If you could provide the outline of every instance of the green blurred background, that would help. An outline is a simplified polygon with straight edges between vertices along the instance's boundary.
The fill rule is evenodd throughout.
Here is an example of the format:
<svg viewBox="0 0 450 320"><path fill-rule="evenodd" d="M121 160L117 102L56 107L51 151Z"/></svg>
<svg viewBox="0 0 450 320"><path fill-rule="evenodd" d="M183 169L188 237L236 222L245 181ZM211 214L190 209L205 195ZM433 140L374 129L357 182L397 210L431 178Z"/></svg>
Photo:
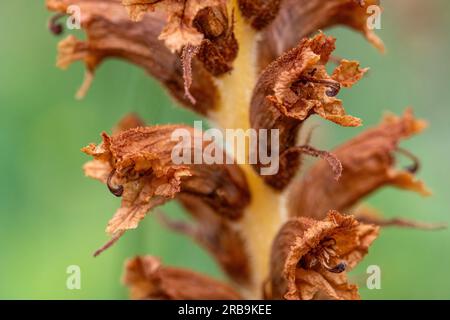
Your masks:
<svg viewBox="0 0 450 320"><path fill-rule="evenodd" d="M219 277L223 277L212 259L188 239L171 233L160 227L154 217L148 216L136 231L129 231L118 244L98 258L93 258L91 253L108 239L103 229L119 203L101 184L84 177L81 168L87 158L78 149L91 142L98 142L101 130L108 130L127 112L136 111L149 123L185 122L191 125L196 116L175 106L155 81L134 66L118 61L109 61L100 68L88 96L80 102L72 98L82 80L83 66L77 64L64 73L55 67L55 47L58 40L47 31L46 22L50 14L46 12L43 1L11 0L0 2L0 163L2 182L0 186L0 299L122 299L128 296L120 281L124 259L139 254L151 254L162 257L166 264L187 267ZM430 121L431 127L423 134L403 144L421 158L424 168L419 174L435 192L430 199L388 188L371 197L368 202L389 216L402 216L430 222L450 222L449 187L450 174L449 77L450 71L449 60L450 2L445 0L385 0L382 27L379 32L389 51L382 56L358 35L348 29L336 28L329 32L338 37L337 55L361 61L362 65L371 67L370 74L356 87L341 94L348 112L365 120L365 128L378 122L384 111L402 112L406 106L413 105L417 115ZM430 232L400 229L385 229L372 247L370 253L353 275L363 283L367 265L378 264L382 271L382 290L360 289L365 299L450 299L450 231ZM317 132L321 147L331 147L362 131L323 123ZM66 267L79 264L82 273L81 290L66 290ZM164 210L176 215L182 214L176 204L170 203Z"/></svg>

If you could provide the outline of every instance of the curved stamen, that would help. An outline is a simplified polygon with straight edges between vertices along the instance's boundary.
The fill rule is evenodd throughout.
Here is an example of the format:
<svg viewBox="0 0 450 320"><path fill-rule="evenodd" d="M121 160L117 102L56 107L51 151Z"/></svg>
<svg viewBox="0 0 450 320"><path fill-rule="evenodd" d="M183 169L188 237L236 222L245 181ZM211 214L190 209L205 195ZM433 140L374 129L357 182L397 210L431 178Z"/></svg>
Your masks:
<svg viewBox="0 0 450 320"><path fill-rule="evenodd" d="M66 15L62 13L59 13L50 18L48 25L49 30L55 35L59 35L64 31L63 24L57 21Z"/></svg>
<svg viewBox="0 0 450 320"><path fill-rule="evenodd" d="M413 154L407 150L403 149L398 147L396 150L398 152L405 156L411 160L412 160L413 164L409 165L404 169L411 173L414 174L418 172L420 168L420 160Z"/></svg>
<svg viewBox="0 0 450 320"><path fill-rule="evenodd" d="M108 177L107 182L107 186L110 192L114 195L118 197L121 197L123 193L124 189L122 185L114 186L112 184L112 179L116 171L114 170L112 170Z"/></svg>

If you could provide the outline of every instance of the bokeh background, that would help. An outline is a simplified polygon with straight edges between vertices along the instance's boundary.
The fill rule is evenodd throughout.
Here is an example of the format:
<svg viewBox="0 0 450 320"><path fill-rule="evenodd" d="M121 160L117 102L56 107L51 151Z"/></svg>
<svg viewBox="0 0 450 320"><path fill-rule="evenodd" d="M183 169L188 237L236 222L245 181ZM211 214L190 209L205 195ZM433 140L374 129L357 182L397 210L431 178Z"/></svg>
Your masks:
<svg viewBox="0 0 450 320"><path fill-rule="evenodd" d="M124 259L135 255L149 253L161 257L166 264L187 267L218 277L224 277L211 258L188 239L171 233L160 227L154 217L148 216L136 231L129 231L118 244L98 258L93 258L91 253L108 239L103 229L119 203L101 184L84 177L81 168L87 157L80 152L80 148L91 142L99 142L99 132L109 129L125 114L134 110L150 123L192 122L197 116L175 106L155 81L147 77L142 70L120 61L109 61L100 68L88 96L80 102L72 98L82 80L83 68L79 63L64 73L55 67L56 44L58 40L47 31L46 22L49 16L41 0L0 1L0 299L126 299L127 293L120 281ZM361 61L362 65L371 67L370 74L353 89L340 93L348 112L364 119L366 127L377 123L385 111L402 112L406 106L414 106L417 115L428 120L432 126L423 134L403 144L420 158L424 167L419 175L435 193L432 197L422 198L418 195L387 188L368 199L369 203L389 216L402 216L429 222L450 222L449 184L450 178L450 108L449 104L450 2L446 0L385 0L383 4L382 29L377 32L384 39L388 52L382 56L357 34L347 29L335 28L329 32L338 37L337 55ZM372 247L370 253L358 269L353 272L354 278L364 284L366 266L378 264L382 271L382 290L360 289L365 299L450 299L450 230L431 232L400 229L385 229ZM357 134L361 129L341 128L324 122L315 138L320 147L332 147ZM67 290L66 285L66 267L79 264L82 273L81 290ZM170 203L164 210L174 215L182 215L176 204Z"/></svg>

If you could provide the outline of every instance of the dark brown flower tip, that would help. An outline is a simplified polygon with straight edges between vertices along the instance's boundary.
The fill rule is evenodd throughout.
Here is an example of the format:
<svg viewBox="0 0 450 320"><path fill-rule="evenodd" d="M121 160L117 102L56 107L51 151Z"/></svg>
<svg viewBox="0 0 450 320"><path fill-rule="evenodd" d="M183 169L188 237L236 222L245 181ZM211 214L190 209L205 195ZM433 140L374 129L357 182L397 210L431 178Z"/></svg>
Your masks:
<svg viewBox="0 0 450 320"><path fill-rule="evenodd" d="M260 30L270 24L275 18L280 8L281 0L238 0L240 11L241 9L242 14L255 29Z"/></svg>
<svg viewBox="0 0 450 320"><path fill-rule="evenodd" d="M167 215L160 213L159 217L162 223L173 231L183 234L191 238L197 243L208 251L215 258L218 263L233 282L242 286L250 285L252 278L250 272L250 266L249 255L246 248L242 234L232 221L223 217L202 201L190 195L185 194L181 194L176 198L193 218L193 222L177 221L169 218Z"/></svg>
<svg viewBox="0 0 450 320"><path fill-rule="evenodd" d="M50 19L48 25L49 30L55 35L60 35L63 33L64 29L63 24L58 21L59 20L63 17L65 16L65 14L60 13L53 15Z"/></svg>
<svg viewBox="0 0 450 320"><path fill-rule="evenodd" d="M111 1L61 0L47 0L47 7L53 11L64 13L70 5L78 5L83 13L81 25L87 35L86 40L82 41L73 36L69 36L59 44L57 65L61 68L66 69L74 62L81 61L86 65L86 79L77 94L77 98L81 98L86 94L93 79L96 69L106 60L110 58L122 59L141 67L151 75L162 83L179 103L201 114L206 115L215 108L218 94L211 75L200 62L193 58L190 80L189 91L196 101L195 105L185 95L185 83L183 65L180 55L172 53L158 38L166 22L166 14L159 12L150 12L143 16L140 22L132 22L119 1Z"/></svg>
<svg viewBox="0 0 450 320"><path fill-rule="evenodd" d="M147 12L160 11L164 13L167 17L167 22L159 35L159 39L163 40L168 48L173 52L180 52L185 45L199 46L204 38L205 34L211 35L219 33L221 28L220 24L225 20L220 16L226 16L226 5L224 0L187 0L183 1L173 0L145 1L139 0L122 0L123 5L126 7L132 20L136 21L140 21L145 18ZM210 14L203 12L207 8L213 8L214 11ZM216 14L218 10L223 11L219 14ZM198 27L203 28L199 30Z"/></svg>
<svg viewBox="0 0 450 320"><path fill-rule="evenodd" d="M343 60L330 77L327 72L325 66L332 52L335 48L335 40L321 33L311 39L305 39L295 48L283 55L267 67L261 75L254 90L251 102L250 115L251 126L256 129L278 129L280 138L279 143L281 156L291 148L295 146L297 133L303 122L310 116L316 114L328 120L343 126L359 126L361 123L360 119L347 115L342 105L342 101L334 97L339 91L341 87L350 87L362 78L367 69L360 69L358 62ZM279 158L288 172L279 171L279 176L264 176L266 182L277 189L283 189L290 181L300 166L299 152L295 153L290 152L283 158ZM254 169L259 170L261 166L257 164Z"/></svg>
<svg viewBox="0 0 450 320"><path fill-rule="evenodd" d="M130 291L130 295L132 299L154 299L177 300L230 300L241 299L240 295L232 288L224 283L198 273L188 270L172 267L168 267L161 265L160 259L150 256L145 256L141 257L136 257L126 262L125 267L125 272L123 277L123 281Z"/></svg>
<svg viewBox="0 0 450 320"><path fill-rule="evenodd" d="M106 183L113 193L122 196L122 205L108 224L107 232L112 235L137 227L139 222L143 219L150 210L181 194L186 194L198 198L220 215L227 219L239 219L250 200L248 188L245 176L237 165L195 164L174 164L172 158L172 152L179 143L171 138L174 131L180 129L194 137L194 129L190 127L177 125L164 125L166 126L142 127L127 130L111 136L103 133L103 142L98 145L92 144L82 150L87 154L93 156L94 160L85 166L85 174ZM195 154L194 143L189 151L193 158ZM208 147L211 142L204 142L204 147ZM110 185L114 175L114 186ZM217 148L215 152L224 152Z"/></svg>
<svg viewBox="0 0 450 320"><path fill-rule="evenodd" d="M391 115L387 117L382 124L365 132L333 151L335 155L341 162L343 169L341 178L337 182L327 167L327 163L320 161L315 165L302 177L292 183L290 192L288 196L289 210L291 216L307 216L320 219L331 209L342 211L347 211L366 196L384 186L393 186L418 192L424 196L430 193L423 183L415 178L410 169L404 170L395 169L395 157L400 141L420 132L426 127L425 123L414 118L412 111L408 109L402 117L398 117Z"/></svg>
<svg viewBox="0 0 450 320"><path fill-rule="evenodd" d="M347 283L346 271L353 269L367 253L369 247L378 235L378 227L357 222L354 217L342 215L335 211L330 211L325 219L319 221L303 217L292 219L285 223L274 240L271 257L271 299L299 299L303 300L318 299L343 299L350 300L359 299L357 286Z"/></svg>
<svg viewBox="0 0 450 320"><path fill-rule="evenodd" d="M371 14L367 9L370 5L379 5L379 0L356 1L352 0L283 0L275 18L263 31L259 51L259 65L264 68L275 59L285 52L295 47L302 38L310 36L319 30L323 30L327 28L342 24L354 29L364 35L368 41L381 51L384 51L384 46L382 42L367 25L367 21Z"/></svg>

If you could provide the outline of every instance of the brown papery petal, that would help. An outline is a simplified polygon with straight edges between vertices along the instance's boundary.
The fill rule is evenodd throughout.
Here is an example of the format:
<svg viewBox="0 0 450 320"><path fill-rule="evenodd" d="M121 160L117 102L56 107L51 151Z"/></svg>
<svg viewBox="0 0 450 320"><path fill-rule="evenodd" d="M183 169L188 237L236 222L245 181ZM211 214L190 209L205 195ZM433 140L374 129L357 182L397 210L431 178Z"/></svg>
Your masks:
<svg viewBox="0 0 450 320"><path fill-rule="evenodd" d="M359 223L351 216L344 216L335 211L330 211L325 219L319 221L304 217L294 218L285 223L274 240L271 257L271 298L276 299L299 299L303 300L318 299L359 299L357 286L347 283L346 271L350 270L356 266L368 252L368 248L378 235L378 227ZM345 266L344 270L330 272L320 263L309 265L310 259L319 259L327 243L333 245L330 247L335 255L328 263L334 263L338 261Z"/></svg>
<svg viewBox="0 0 450 320"><path fill-rule="evenodd" d="M315 165L301 178L292 183L291 190L288 196L289 212L291 216L305 216L322 219L329 210L347 211L366 196L384 186L392 186L417 192L425 196L430 193L423 183L415 178L413 173L409 171L395 168L396 152L400 141L422 131L426 126L423 121L415 119L409 108L402 117L390 115L379 126L365 132L333 151L336 156L340 161L343 167L342 175L339 181L335 181L333 174L329 171L325 162L321 161Z"/></svg>
<svg viewBox="0 0 450 320"><path fill-rule="evenodd" d="M172 160L172 151L180 141L170 139L175 129L183 129L191 135L193 142L195 135L192 127L178 125L166 125L160 126L135 128L110 136L103 134L103 143L96 145L92 144L84 148L84 152L94 157L97 170L93 171L91 167L85 168L87 174L104 182L105 176L98 172L105 172L107 167L111 170L106 182L111 192L118 196L122 196L122 205L108 224L107 232L114 237L129 229L134 229L151 209L173 198L179 193L191 195L198 198L217 212L228 219L237 219L241 217L244 208L248 203L250 198L245 176L237 165L199 164L174 164ZM196 145L192 143L190 152L193 158ZM105 167L102 171L98 169L99 165L98 161L102 162ZM205 140L203 147L210 146ZM224 152L217 148L218 152Z"/></svg>
<svg viewBox="0 0 450 320"><path fill-rule="evenodd" d="M198 273L192 271L179 268L163 266L158 258L150 256L145 256L141 257L136 257L126 262L125 267L125 273L122 281L129 287L131 299L153 299L176 300L231 300L240 299L239 295L235 290L224 283Z"/></svg>
<svg viewBox="0 0 450 320"><path fill-rule="evenodd" d="M277 175L265 176L265 181L276 189L283 189L295 174L300 164L300 153L286 152L296 144L297 133L301 125L309 116L316 114L330 121L343 126L359 126L361 123L360 119L347 115L342 105L342 101L335 98L341 87L349 87L362 77L368 69L360 69L358 63L345 60L338 66L332 76L328 75L325 66L335 48L335 39L320 33L311 39L305 39L295 48L286 53L268 66L261 75L254 90L250 110L251 127L257 130L264 129L278 129L280 138L279 145L280 163L282 167ZM254 169L260 169L261 165L257 164Z"/></svg>
<svg viewBox="0 0 450 320"><path fill-rule="evenodd" d="M202 114L206 114L216 106L217 91L212 82L212 78L200 62L194 59L192 63L192 82L189 91L196 100L195 106L185 95L183 72L183 68L180 56L171 52L158 37L165 24L166 16L160 12L151 12L142 17L140 22L131 21L120 0L47 0L47 7L53 11L64 13L70 5L78 5L81 11L81 25L88 37L83 41L71 36L60 42L57 65L62 68L66 68L76 61L82 61L86 66L86 79L78 94L79 98L85 94L93 78L93 74L100 64L108 58L116 58L126 60L143 68L151 75L160 81L180 103Z"/></svg>
<svg viewBox="0 0 450 320"><path fill-rule="evenodd" d="M360 32L376 47L381 51L384 51L384 46L381 40L377 37L373 31L368 29L367 20L372 13L368 13L367 8L372 5L378 5L380 0L366 0L362 6L361 1L349 0L283 0L279 11L274 21L264 30L260 44L260 65L262 69L272 61L286 51L294 48L301 39L310 35L319 30L343 24Z"/></svg>
<svg viewBox="0 0 450 320"><path fill-rule="evenodd" d="M232 280L242 286L247 285L251 283L251 278L249 264L249 256L243 238L234 222L218 214L213 209L200 199L191 195L185 194L179 194L177 198L190 215L193 217L194 222L177 221L170 218L166 215L161 213L160 217L163 223L172 230L190 237L209 252Z"/></svg>

